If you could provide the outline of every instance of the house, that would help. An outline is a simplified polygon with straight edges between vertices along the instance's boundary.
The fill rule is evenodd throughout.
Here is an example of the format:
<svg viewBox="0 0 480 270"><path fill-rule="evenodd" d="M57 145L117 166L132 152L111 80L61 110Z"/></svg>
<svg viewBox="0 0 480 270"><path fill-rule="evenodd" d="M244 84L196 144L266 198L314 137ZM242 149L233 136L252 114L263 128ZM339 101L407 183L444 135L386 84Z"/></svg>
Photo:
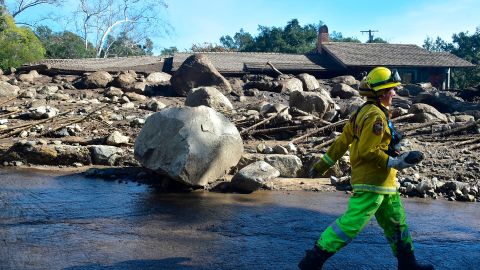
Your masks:
<svg viewBox="0 0 480 270"><path fill-rule="evenodd" d="M467 68L476 66L469 62L447 52L430 52L416 45L406 44L368 43L329 42L328 26L323 25L319 30L316 52L307 54L260 53L238 52L204 52L219 72L227 76L238 76L249 73L271 73L272 69L268 62L281 72L290 74L309 73L319 78L329 78L341 75L351 75L358 77L363 71L367 71L377 66L384 66L397 69L404 83L410 83L429 82L434 86L440 89L450 88L450 78L451 68ZM172 58L166 59L163 69L166 72L175 72L183 62L192 53L176 53Z"/></svg>
<svg viewBox="0 0 480 270"><path fill-rule="evenodd" d="M384 66L397 69L400 74L403 83L410 83L429 82L439 89L450 89L450 74L452 68L468 68L476 66L469 62L447 52L430 52L416 45L402 44L329 42L328 26L323 25L319 30L316 52L306 54L263 53L245 52L204 52L220 73L226 76L240 76L250 73L273 73L272 66L283 73L292 74L308 73L314 75L318 78L330 78L341 75L352 75L358 78L361 73L377 66ZM175 53L172 57L164 58L151 56L96 59L45 59L38 63L46 67L46 72L64 72L81 74L86 71L103 70L113 72L132 69L137 72L148 73L159 71L174 73L180 66L192 53Z"/></svg>

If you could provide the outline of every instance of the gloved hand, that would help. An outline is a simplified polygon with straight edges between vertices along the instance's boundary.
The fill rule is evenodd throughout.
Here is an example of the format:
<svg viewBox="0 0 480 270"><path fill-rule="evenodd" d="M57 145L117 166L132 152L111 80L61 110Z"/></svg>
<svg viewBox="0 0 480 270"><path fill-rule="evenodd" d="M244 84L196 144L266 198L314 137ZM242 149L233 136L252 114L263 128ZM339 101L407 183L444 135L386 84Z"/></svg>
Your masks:
<svg viewBox="0 0 480 270"><path fill-rule="evenodd" d="M418 151L409 151L411 152L406 152L397 157L391 157L391 156L388 158L387 167L396 168L394 169L401 170L410 167L414 166L424 159L424 157L422 152Z"/></svg>
<svg viewBox="0 0 480 270"><path fill-rule="evenodd" d="M323 175L330 167L323 159L321 159L317 162L316 162L310 170L309 173L309 177L312 178L316 178Z"/></svg>

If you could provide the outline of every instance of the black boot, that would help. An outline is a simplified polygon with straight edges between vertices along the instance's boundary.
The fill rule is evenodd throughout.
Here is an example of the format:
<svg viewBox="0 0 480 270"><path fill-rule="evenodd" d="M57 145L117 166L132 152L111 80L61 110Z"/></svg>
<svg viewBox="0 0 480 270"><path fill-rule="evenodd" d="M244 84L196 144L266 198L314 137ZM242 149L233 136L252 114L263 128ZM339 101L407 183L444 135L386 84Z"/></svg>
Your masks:
<svg viewBox="0 0 480 270"><path fill-rule="evenodd" d="M331 257L334 253L331 253L323 250L319 248L315 245L313 249L309 250L306 251L306 255L305 256L300 262L297 266L302 270L320 270L327 259Z"/></svg>
<svg viewBox="0 0 480 270"><path fill-rule="evenodd" d="M398 270L434 270L434 266L429 264L427 265L418 264L415 257L414 253L411 249L409 250L398 250L397 258L398 260Z"/></svg>

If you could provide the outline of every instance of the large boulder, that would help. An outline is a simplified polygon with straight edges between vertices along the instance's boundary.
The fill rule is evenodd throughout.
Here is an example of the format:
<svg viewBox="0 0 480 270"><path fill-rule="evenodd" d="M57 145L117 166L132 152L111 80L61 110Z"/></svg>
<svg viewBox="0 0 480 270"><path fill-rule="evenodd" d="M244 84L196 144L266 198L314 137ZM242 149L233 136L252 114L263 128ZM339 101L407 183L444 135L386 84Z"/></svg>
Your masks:
<svg viewBox="0 0 480 270"><path fill-rule="evenodd" d="M303 91L303 84L301 80L297 78L288 76L289 75L281 75L278 80L279 84L282 85L282 89L281 92L284 93L291 93L295 91Z"/></svg>
<svg viewBox="0 0 480 270"><path fill-rule="evenodd" d="M117 77L116 76L112 82L112 85L119 88L128 90L136 81L136 73L127 71L128 72L122 71Z"/></svg>
<svg viewBox="0 0 480 270"><path fill-rule="evenodd" d="M186 59L174 74L170 80L172 87L177 94L185 97L191 89L202 86L214 86L224 94L228 94L233 91L230 83L221 75L206 56L202 54L194 54Z"/></svg>
<svg viewBox="0 0 480 270"><path fill-rule="evenodd" d="M233 110L233 106L229 100L219 91L214 87L199 87L191 90L188 94L186 98L185 104L186 106L195 107L203 105L210 107L220 112L225 112Z"/></svg>
<svg viewBox="0 0 480 270"><path fill-rule="evenodd" d="M443 113L452 113L456 111L461 112L472 110L480 110L480 103L470 102L464 102L461 98L455 97L453 93L443 92L438 91L434 92L423 92L419 94L414 98L413 103L423 103L428 104L434 107L439 111Z"/></svg>
<svg viewBox="0 0 480 270"><path fill-rule="evenodd" d="M289 106L297 108L301 110L312 114L319 117L323 117L324 114L332 108L333 101L328 97L317 92L311 92L295 91L290 94Z"/></svg>
<svg viewBox="0 0 480 270"><path fill-rule="evenodd" d="M243 141L237 129L225 116L206 106L197 107L182 107L168 108L153 114L149 117L136 139L134 151L135 158L145 167L161 174L165 174L171 178L187 185L196 187L208 185L225 175L229 169L237 164L243 153Z"/></svg>
<svg viewBox="0 0 480 270"><path fill-rule="evenodd" d="M346 84L350 86L353 86L359 84L359 83L353 76L349 75L345 75L343 76L339 76L332 78L332 82L335 83L341 83Z"/></svg>
<svg viewBox="0 0 480 270"><path fill-rule="evenodd" d="M446 116L433 107L427 104L420 103L416 103L411 106L408 112L410 114L415 114L414 118L412 119L416 122L425 123L436 119L445 123L449 122Z"/></svg>
<svg viewBox="0 0 480 270"><path fill-rule="evenodd" d="M298 177L302 169L303 164L300 158L294 155L270 154L272 155L266 155L264 161L280 171L280 176L285 177Z"/></svg>
<svg viewBox="0 0 480 270"><path fill-rule="evenodd" d="M14 97L18 96L20 89L18 86L12 85L10 83L2 81L0 81L0 97Z"/></svg>
<svg viewBox="0 0 480 270"><path fill-rule="evenodd" d="M154 73L150 73L146 78L146 82L153 85L169 82L172 76L170 74L162 72L152 72Z"/></svg>
<svg viewBox="0 0 480 270"><path fill-rule="evenodd" d="M78 88L88 89L91 88L103 88L107 86L113 79L113 77L108 72L104 71L99 71L92 73L85 76L75 85Z"/></svg>
<svg viewBox="0 0 480 270"><path fill-rule="evenodd" d="M351 98L355 96L359 96L359 92L348 85L343 83L338 83L334 84L331 92L330 93L332 97L338 97L342 99L347 99Z"/></svg>
<svg viewBox="0 0 480 270"><path fill-rule="evenodd" d="M315 77L311 75L306 73L303 73L296 76L302 82L304 91L312 91L321 87L319 83Z"/></svg>
<svg viewBox="0 0 480 270"><path fill-rule="evenodd" d="M244 191L248 192L252 192L261 188L265 185L267 181L277 178L280 174L280 172L269 164L263 161L257 161L257 162L250 164L242 169L236 173L232 179L231 183L234 188Z"/></svg>

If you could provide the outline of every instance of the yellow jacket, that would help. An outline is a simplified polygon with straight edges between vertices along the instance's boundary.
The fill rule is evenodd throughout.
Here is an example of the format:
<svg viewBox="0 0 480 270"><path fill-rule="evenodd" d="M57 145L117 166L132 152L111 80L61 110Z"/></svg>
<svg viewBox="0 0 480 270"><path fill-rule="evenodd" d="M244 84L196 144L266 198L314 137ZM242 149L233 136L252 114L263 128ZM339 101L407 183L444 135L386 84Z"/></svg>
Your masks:
<svg viewBox="0 0 480 270"><path fill-rule="evenodd" d="M377 105L370 103L362 107L357 115L353 115L345 125L342 133L339 137L329 148L327 152L322 158L314 167L319 173L324 173L327 169L335 164L337 160L343 156L350 146L350 161L352 168L351 184L354 191L366 191L384 194L395 194L397 189L395 181L397 170L392 168L387 168L388 156L385 152L388 148L391 138L391 134L385 113Z"/></svg>

